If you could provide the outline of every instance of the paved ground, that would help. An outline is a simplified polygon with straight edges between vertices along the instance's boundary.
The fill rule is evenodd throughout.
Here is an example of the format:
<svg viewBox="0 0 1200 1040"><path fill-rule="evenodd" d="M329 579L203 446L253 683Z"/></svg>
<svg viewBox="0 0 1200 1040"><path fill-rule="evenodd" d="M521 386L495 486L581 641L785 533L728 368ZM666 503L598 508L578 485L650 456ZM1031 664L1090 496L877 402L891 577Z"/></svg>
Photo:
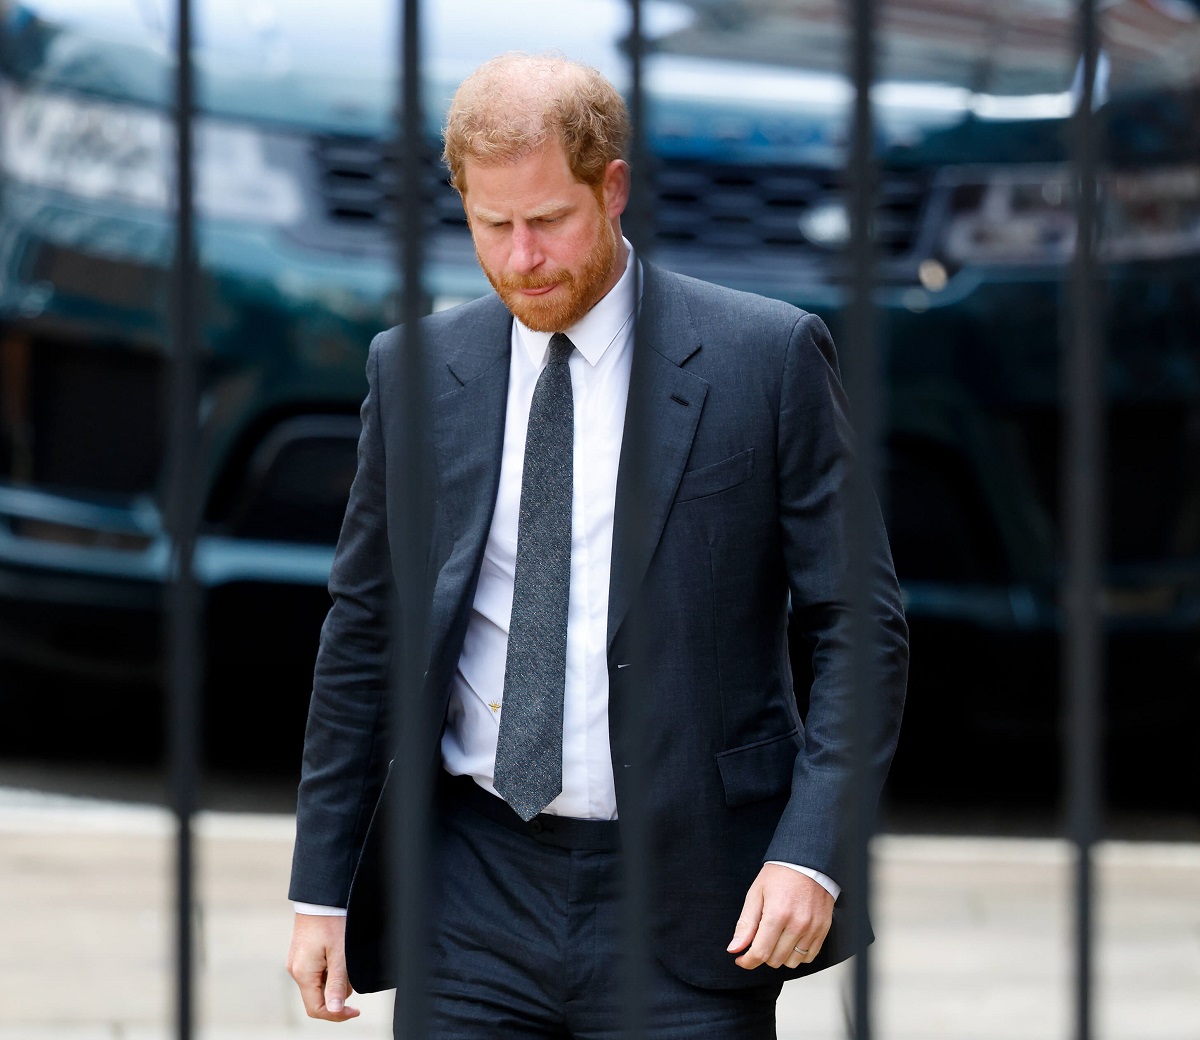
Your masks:
<svg viewBox="0 0 1200 1040"><path fill-rule="evenodd" d="M0 1040L169 1040L170 1029L170 911L171 819L162 809L0 789ZM1070 850L1057 840L887 835L877 840L876 1037L886 1040L1066 1040L1070 1033ZM293 824L288 814L213 813L197 821L202 903L199 911L201 1040L387 1040L391 1009L387 996L360 997L361 1019L340 1027L305 1020L282 965L291 919L284 897ZM1098 1037L1104 1040L1200 1040L1200 844L1139 842L1106 844L1099 852ZM779 1015L781 1040L841 1040L842 973L836 970L786 987Z"/></svg>

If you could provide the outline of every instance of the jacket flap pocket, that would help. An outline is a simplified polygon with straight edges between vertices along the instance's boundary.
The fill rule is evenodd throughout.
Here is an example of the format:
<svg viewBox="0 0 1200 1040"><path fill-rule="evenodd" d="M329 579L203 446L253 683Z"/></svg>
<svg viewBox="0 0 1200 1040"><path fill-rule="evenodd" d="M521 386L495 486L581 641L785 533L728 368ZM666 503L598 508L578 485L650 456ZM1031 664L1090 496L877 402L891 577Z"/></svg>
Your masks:
<svg viewBox="0 0 1200 1040"><path fill-rule="evenodd" d="M754 449L749 448L733 456L716 463L685 472L681 479L675 501L680 502L715 494L738 485L748 480L752 473Z"/></svg>
<svg viewBox="0 0 1200 1040"><path fill-rule="evenodd" d="M788 733L717 754L717 760L725 792L727 806L732 808L786 792L790 788L795 760L800 747L798 730L794 728Z"/></svg>

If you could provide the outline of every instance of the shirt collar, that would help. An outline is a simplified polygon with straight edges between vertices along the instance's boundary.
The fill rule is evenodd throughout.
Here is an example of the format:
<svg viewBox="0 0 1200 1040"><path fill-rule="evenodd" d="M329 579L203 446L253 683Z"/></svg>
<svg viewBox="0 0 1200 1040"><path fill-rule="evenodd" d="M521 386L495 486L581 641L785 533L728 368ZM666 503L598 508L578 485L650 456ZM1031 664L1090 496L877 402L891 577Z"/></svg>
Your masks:
<svg viewBox="0 0 1200 1040"><path fill-rule="evenodd" d="M633 313L634 283L633 271L636 260L631 244L623 238L627 253L626 266L617 284L573 326L563 331L590 365L595 366L631 319ZM517 338L534 366L540 368L546 357L552 333L532 331L518 319L514 318Z"/></svg>

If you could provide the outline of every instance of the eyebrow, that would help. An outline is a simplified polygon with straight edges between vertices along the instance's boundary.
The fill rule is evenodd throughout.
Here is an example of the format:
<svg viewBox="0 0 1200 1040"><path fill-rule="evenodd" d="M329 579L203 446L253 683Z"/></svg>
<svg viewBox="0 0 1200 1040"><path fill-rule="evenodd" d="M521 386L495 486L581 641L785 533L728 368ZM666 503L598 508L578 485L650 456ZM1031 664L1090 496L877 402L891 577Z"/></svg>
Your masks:
<svg viewBox="0 0 1200 1040"><path fill-rule="evenodd" d="M543 206L521 214L525 220L534 220L565 213L571 208L571 203L560 201L553 201ZM507 223L509 219L507 216L494 212L480 206L472 206L472 212L475 218L490 223Z"/></svg>

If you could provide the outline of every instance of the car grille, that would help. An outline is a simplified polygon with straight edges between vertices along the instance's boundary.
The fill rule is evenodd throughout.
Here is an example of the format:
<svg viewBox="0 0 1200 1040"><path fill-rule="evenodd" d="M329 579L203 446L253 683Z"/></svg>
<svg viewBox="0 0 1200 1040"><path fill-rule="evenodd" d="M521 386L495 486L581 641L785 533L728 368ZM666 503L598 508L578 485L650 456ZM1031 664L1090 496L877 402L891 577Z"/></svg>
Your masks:
<svg viewBox="0 0 1200 1040"><path fill-rule="evenodd" d="M844 197L844 180L838 172L783 165L732 164L673 157L656 160L652 171L654 239L661 244L702 250L751 249L780 253L831 250L842 246L836 232L823 241L802 229L806 220L824 210L836 222ZM378 230L393 221L398 173L382 143L371 139L327 136L316 139L314 148L324 221L343 229ZM882 177L874 231L884 257L903 257L913 250L926 189L925 179L916 173L891 172ZM426 227L466 229L461 205L439 162L431 158L425 167Z"/></svg>
<svg viewBox="0 0 1200 1040"><path fill-rule="evenodd" d="M377 230L394 222L400 172L398 162L389 161L389 149L385 143L371 138L336 136L321 136L313 142L323 216L326 222L347 229ZM431 157L425 162L424 193L428 204L425 210L427 226L446 225L465 228L465 220L460 201L438 160Z"/></svg>
<svg viewBox="0 0 1200 1040"><path fill-rule="evenodd" d="M657 163L654 173L654 215L656 239L663 242L692 243L699 247L784 250L838 249L843 241L833 228L829 237L818 240L803 228L808 219L823 212L836 221L844 211L845 179L833 172L778 165L750 166L674 159ZM903 256L912 250L925 191L923 181L914 176L891 174L883 179L873 232L883 254L893 257Z"/></svg>

